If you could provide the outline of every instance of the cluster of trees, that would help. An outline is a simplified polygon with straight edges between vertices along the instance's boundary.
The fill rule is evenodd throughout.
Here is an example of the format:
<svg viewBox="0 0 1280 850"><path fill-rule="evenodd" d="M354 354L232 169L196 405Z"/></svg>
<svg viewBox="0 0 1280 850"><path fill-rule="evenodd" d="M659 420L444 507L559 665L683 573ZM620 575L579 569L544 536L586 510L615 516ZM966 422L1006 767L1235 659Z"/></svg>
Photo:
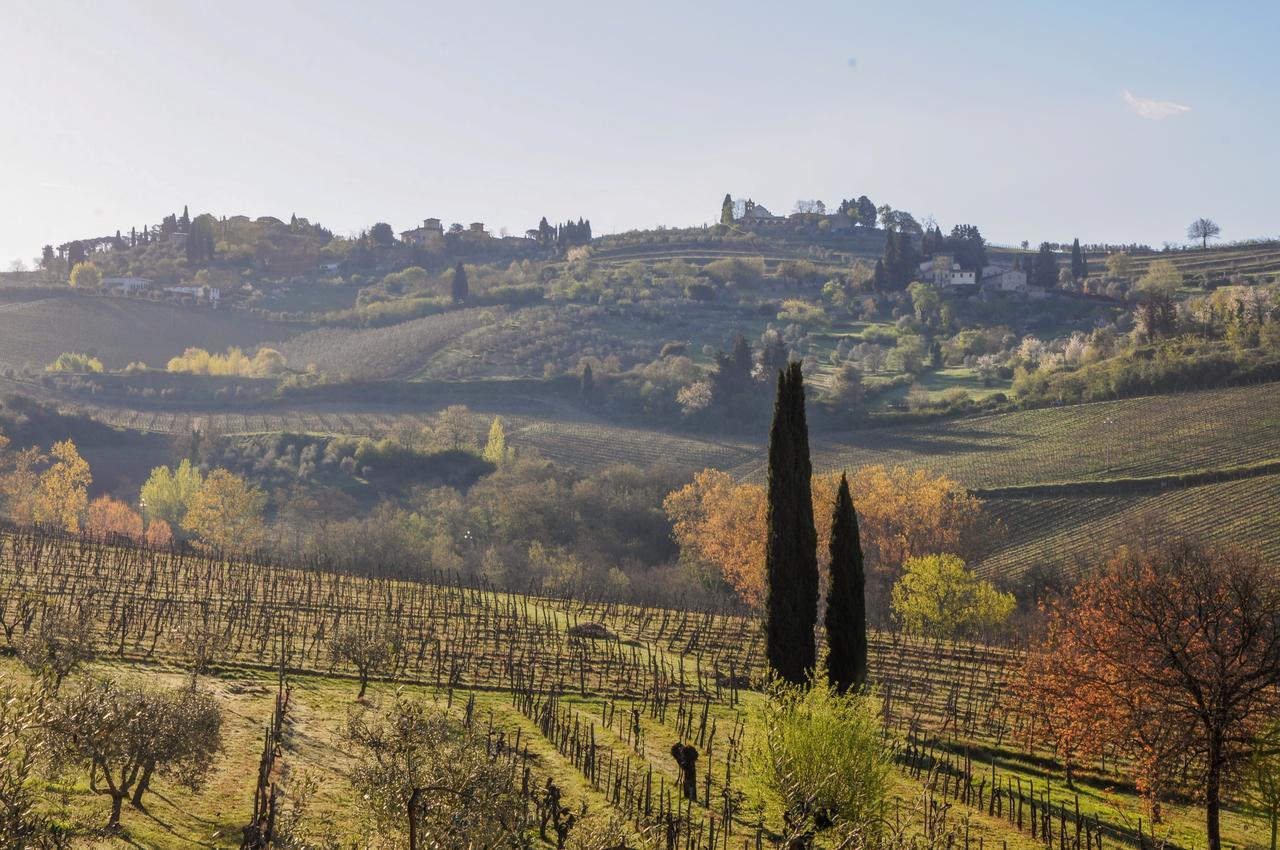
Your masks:
<svg viewBox="0 0 1280 850"><path fill-rule="evenodd" d="M919 274L919 254L911 231L899 228L888 230L883 256L875 265L872 287L875 292L884 292L904 290Z"/></svg>
<svg viewBox="0 0 1280 850"><path fill-rule="evenodd" d="M238 347L228 347L226 354L211 353L203 349L192 347L185 350L182 355L170 359L165 367L168 372L193 374L198 375L263 378L279 376L287 365L284 356L277 350L262 346L251 358Z"/></svg>
<svg viewBox="0 0 1280 850"><path fill-rule="evenodd" d="M837 213L851 218L855 224L865 227L874 227L877 219L877 207L865 194L855 198L843 199L837 207Z"/></svg>
<svg viewBox="0 0 1280 850"><path fill-rule="evenodd" d="M542 245L547 247L554 246L560 249L565 249L576 246L590 244L592 237L591 225L589 219L579 218L577 222L571 220L552 226L544 215L540 221L537 228L527 231L526 235L530 238L536 239Z"/></svg>
<svg viewBox="0 0 1280 850"><path fill-rule="evenodd" d="M267 536L263 516L267 496L259 489L228 470L214 468L206 475L185 459L174 469L164 466L155 468L140 490L140 505L149 525L159 523L170 529L179 529L197 538L202 544L219 551L246 552L255 550L266 542Z"/></svg>
<svg viewBox="0 0 1280 850"><path fill-rule="evenodd" d="M206 214L195 217L187 230L185 246L187 260L190 266L194 267L211 263L215 257L216 250L215 219L212 215Z"/></svg>
<svg viewBox="0 0 1280 850"><path fill-rule="evenodd" d="M867 595L880 622L888 621L890 591L910 560L940 553L955 553L965 559L976 559L1001 533L1000 525L985 515L979 502L946 476L932 477L922 470L873 466L856 471L848 483L858 509L860 541L867 572ZM767 491L762 485L735 481L727 473L705 469L684 487L670 494L664 503L676 539L687 556L730 585L743 603L755 608L763 606L768 587L764 569ZM832 534L831 508L840 489L842 476L823 474L813 476L810 489L820 565L824 565Z"/></svg>
<svg viewBox="0 0 1280 850"><path fill-rule="evenodd" d="M7 437L0 433L0 511L13 522L24 525L44 524L77 534L83 527L89 510L88 489L92 481L89 464L82 458L71 439L54 443L47 456L37 447L11 451Z"/></svg>
<svg viewBox="0 0 1280 850"><path fill-rule="evenodd" d="M46 371L55 372L78 373L86 374L91 373L101 373L105 370L102 362L96 357L87 354L76 352L62 352L55 361L46 367Z"/></svg>

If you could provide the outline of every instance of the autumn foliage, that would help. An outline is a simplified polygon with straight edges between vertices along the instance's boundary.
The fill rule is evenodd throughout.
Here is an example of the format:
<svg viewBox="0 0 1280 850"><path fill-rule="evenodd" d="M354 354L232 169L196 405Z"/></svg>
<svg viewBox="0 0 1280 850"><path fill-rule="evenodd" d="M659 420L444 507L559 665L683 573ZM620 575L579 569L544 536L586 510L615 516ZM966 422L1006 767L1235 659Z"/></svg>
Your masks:
<svg viewBox="0 0 1280 850"><path fill-rule="evenodd" d="M1234 549L1214 549L1192 541L1173 541L1121 550L1099 577L1082 582L1069 601L1050 608L1046 635L1031 656L1016 694L1037 722L1033 735L1055 741L1060 757L1071 766L1082 764L1105 752L1121 754L1131 765L1141 791L1153 802L1186 777L1187 790L1201 793L1206 804L1208 846L1219 848L1219 812L1222 790L1249 761L1254 739L1280 709L1280 588L1256 554Z"/></svg>
<svg viewBox="0 0 1280 850"><path fill-rule="evenodd" d="M143 535L143 524L142 517L124 502L109 496L102 496L89 503L86 531L95 536L105 536L109 534L126 535L135 539L141 539Z"/></svg>
<svg viewBox="0 0 1280 850"><path fill-rule="evenodd" d="M861 468L850 480L867 573L869 596L883 604L906 559L945 551L972 561L999 534L999 526L984 514L979 501L946 476L933 477L923 470L891 469L878 465ZM669 495L664 503L676 539L685 553L717 571L745 603L759 608L764 596L765 491L761 485L735 482L727 473L709 469L697 474L691 483ZM812 493L821 572L825 573L832 513L840 477L834 473L813 476Z"/></svg>

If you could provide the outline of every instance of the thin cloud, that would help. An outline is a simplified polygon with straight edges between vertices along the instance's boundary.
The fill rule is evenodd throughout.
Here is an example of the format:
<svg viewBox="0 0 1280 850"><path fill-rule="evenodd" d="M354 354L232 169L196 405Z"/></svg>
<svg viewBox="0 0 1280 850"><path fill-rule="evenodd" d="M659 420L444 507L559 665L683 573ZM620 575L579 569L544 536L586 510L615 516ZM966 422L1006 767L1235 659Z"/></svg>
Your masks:
<svg viewBox="0 0 1280 850"><path fill-rule="evenodd" d="M1124 100L1128 108L1135 114L1144 119L1157 121L1179 116L1190 111L1191 107L1173 102L1137 97L1126 89L1123 94Z"/></svg>

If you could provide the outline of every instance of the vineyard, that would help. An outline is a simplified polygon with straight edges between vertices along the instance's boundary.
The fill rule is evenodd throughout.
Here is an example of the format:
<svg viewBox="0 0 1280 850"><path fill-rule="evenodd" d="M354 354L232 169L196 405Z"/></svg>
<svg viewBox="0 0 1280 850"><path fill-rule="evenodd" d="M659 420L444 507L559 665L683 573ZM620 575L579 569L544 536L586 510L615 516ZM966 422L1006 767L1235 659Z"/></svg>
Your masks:
<svg viewBox="0 0 1280 850"><path fill-rule="evenodd" d="M1222 543L1244 543L1256 545L1272 562L1280 558L1280 519L1273 507L1280 502L1280 475L1266 475L1150 494L985 499L984 504L1002 521L1010 536L983 563L983 570L992 575L1014 576L1034 564L1074 566L1077 559L1090 555L1095 562L1099 543L1105 544L1137 529L1168 529Z"/></svg>
<svg viewBox="0 0 1280 850"><path fill-rule="evenodd" d="M414 374L437 352L452 341L474 329L493 322L496 310L472 308L411 320L386 327L365 329L323 328L306 332L279 346L288 363L298 369L314 367L327 375L342 375L355 380L380 380L408 377Z"/></svg>
<svg viewBox="0 0 1280 850"><path fill-rule="evenodd" d="M936 425L870 430L814 439L815 470L854 468L870 463L903 464L945 473L972 489L1155 476L1246 465L1280 457L1280 383L1139 398L964 418Z"/></svg>
<svg viewBox="0 0 1280 850"><path fill-rule="evenodd" d="M185 308L138 300L62 295L31 300L7 302L0 306L0 365L44 367L65 351L94 352L108 369L121 369L133 362L145 362L148 366L163 368L169 359L191 346L220 351L232 345L252 349L267 341L291 337L297 330L291 326L254 319L224 311Z"/></svg>
<svg viewBox="0 0 1280 850"><path fill-rule="evenodd" d="M48 617L69 613L92 623L101 668L118 674L176 680L198 659L212 668L210 684L231 720L217 780L200 792L166 792L157 808L125 818L134 841L148 847L238 847L243 826L269 824L304 776L320 782L316 814L347 830L358 829L346 776L351 757L338 741L361 670L343 661L335 646L339 635L370 632L391 636L395 651L371 672L373 701L391 699L394 688L437 697L486 742L486 751L509 766L531 812L545 806L549 779L567 812L615 811L659 848L760 848L778 813L760 809L742 776L763 658L758 623L744 614L637 607L578 599L568 592L512 594L439 576L426 583L356 577L183 553L162 552L14 531L0 537L0 626L9 647ZM889 820L903 821L923 794L934 817L930 830L946 826L965 846L1139 847L1151 836L1128 818L1138 807L1119 772L1086 777L1075 791L1062 787L1051 754L1026 750L1027 721L1006 685L1021 666L1017 649L926 641L893 633L872 634L871 671L881 700L883 729L900 747ZM1169 803L1161 835L1180 848L1193 846L1197 821L1194 805ZM687 740L701 752L694 799L682 799L670 743ZM1233 808L1225 817L1226 837L1237 847L1261 847L1262 823ZM80 786L60 785L74 812L90 815L102 804Z"/></svg>

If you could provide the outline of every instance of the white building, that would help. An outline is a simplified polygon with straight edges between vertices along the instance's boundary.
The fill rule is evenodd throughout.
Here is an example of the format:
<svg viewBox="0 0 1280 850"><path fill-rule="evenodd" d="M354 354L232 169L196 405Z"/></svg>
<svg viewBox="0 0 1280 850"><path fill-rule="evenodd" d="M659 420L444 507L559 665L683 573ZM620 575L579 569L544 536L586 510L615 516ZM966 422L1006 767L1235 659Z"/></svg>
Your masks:
<svg viewBox="0 0 1280 850"><path fill-rule="evenodd" d="M938 254L933 259L921 263L919 269L921 280L932 282L935 286L949 288L962 291L971 290L977 285L977 276L974 271L963 269L950 254Z"/></svg>
<svg viewBox="0 0 1280 850"><path fill-rule="evenodd" d="M138 277L104 277L102 280L102 286L107 289L117 289L129 294L150 288L153 282L149 279Z"/></svg>
<svg viewBox="0 0 1280 850"><path fill-rule="evenodd" d="M187 295L197 298L205 298L212 303L216 303L220 301L220 289L215 287L175 286L173 287L165 287L164 292Z"/></svg>

